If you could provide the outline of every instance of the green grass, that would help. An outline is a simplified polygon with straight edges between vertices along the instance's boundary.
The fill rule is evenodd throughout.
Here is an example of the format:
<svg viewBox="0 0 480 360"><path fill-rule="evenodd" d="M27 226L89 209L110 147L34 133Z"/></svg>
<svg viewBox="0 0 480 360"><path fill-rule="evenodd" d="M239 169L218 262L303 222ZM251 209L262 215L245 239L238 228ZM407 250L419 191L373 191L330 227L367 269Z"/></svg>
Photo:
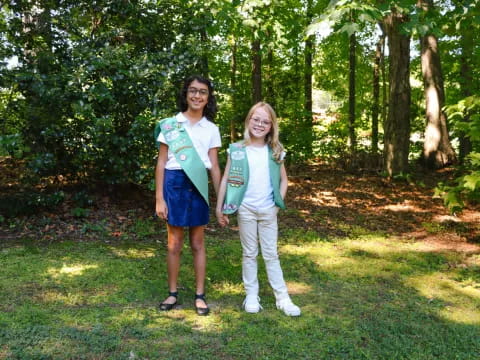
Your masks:
<svg viewBox="0 0 480 360"><path fill-rule="evenodd" d="M3 246L0 250L0 359L423 359L480 359L480 255L449 252L433 252L416 242L389 239L386 235L370 233L359 228L350 229L348 238L326 239L314 232L282 231L279 246L283 270L293 299L303 309L302 317L290 319L277 311L261 259L259 272L263 310L258 315L242 312L243 290L241 279L241 249L235 231L208 232L207 296L213 312L207 317L196 317L193 308L194 283L189 248L184 249L180 278L181 306L172 312L162 313L155 307L166 295L166 283L164 233L158 234L162 241L151 240L151 226L147 223L136 223L136 231L149 235L134 242L123 237L116 241L102 241L103 231L98 231L99 240L88 242L65 241L39 245L31 240Z"/></svg>

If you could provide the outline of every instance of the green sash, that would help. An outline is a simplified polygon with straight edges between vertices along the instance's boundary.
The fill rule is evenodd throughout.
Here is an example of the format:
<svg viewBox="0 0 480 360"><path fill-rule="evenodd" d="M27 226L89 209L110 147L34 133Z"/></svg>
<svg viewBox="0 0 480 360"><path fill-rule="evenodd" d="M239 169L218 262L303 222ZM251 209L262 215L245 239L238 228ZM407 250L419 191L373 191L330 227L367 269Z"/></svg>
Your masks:
<svg viewBox="0 0 480 360"><path fill-rule="evenodd" d="M155 131L155 140L159 146L159 144L157 139L160 132L163 133L169 149L174 155L183 170L208 204L209 204L208 195L208 175L203 161L198 154L193 144L191 139L183 125L174 117L161 120L156 126Z"/></svg>
<svg viewBox="0 0 480 360"><path fill-rule="evenodd" d="M245 146L243 143L234 143L229 146L230 167L227 179L227 185L224 204L223 207L223 213L227 214L231 214L236 212L242 201L247 188L249 173L248 161Z"/></svg>
<svg viewBox="0 0 480 360"><path fill-rule="evenodd" d="M227 186L223 210L223 214L231 214L236 212L241 204L248 185L249 175L249 171L248 160L245 146L243 142L230 144L229 148L230 164L230 168L227 179ZM285 204L280 193L280 164L273 158L271 150L269 146L269 168L270 178L272 182L273 192L275 205L285 210Z"/></svg>

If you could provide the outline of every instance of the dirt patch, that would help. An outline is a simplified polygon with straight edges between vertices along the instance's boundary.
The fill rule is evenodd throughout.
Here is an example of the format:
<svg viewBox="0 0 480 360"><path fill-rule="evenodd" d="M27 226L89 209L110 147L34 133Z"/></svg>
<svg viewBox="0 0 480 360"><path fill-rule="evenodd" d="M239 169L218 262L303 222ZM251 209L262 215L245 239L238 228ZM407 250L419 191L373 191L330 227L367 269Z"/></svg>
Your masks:
<svg viewBox="0 0 480 360"><path fill-rule="evenodd" d="M439 199L433 199L434 188L438 181L446 181L453 173L453 169L430 173L417 172L409 181L390 181L376 174L368 173L351 174L340 169L325 165L296 167L289 169L289 187L287 197L287 210L281 213L279 219L280 231L310 231L324 238L329 239L365 232L376 232L390 235L392 239L400 238L423 243L434 251L457 251L471 253L480 252L480 206L469 204L462 213L451 215ZM0 226L0 239L3 243L27 238L33 241L54 241L67 238L83 241L100 237L112 240L140 236L159 237L163 242L165 237L155 235L165 231L163 222L158 221L153 229L141 221L151 220L154 212L154 196L153 192L134 186L101 187L88 194L93 203L80 208L73 200L79 188L61 184L66 199L57 207L30 215L4 219ZM20 187L18 166L13 161L3 159L0 163L0 194L13 194L17 191L25 191ZM214 220L212 211L208 232L220 234L221 229ZM211 203L216 204L213 197Z"/></svg>

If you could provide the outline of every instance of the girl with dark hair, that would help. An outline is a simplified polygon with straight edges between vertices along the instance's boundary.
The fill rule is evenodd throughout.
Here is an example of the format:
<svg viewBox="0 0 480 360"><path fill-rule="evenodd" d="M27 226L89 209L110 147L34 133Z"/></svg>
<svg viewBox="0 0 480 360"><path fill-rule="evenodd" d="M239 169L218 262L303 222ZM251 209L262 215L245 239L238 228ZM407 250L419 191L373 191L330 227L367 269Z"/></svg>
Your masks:
<svg viewBox="0 0 480 360"><path fill-rule="evenodd" d="M184 239L184 227L189 227L189 240L193 255L196 287L195 306L198 315L207 315L210 311L205 299L205 282L206 254L204 240L204 228L209 221L208 178L207 169L209 169L214 189L217 194L221 175L218 162L218 150L221 146L221 139L219 129L213 122L217 109L213 88L209 80L197 75L186 79L179 97L180 112L175 116L161 120L157 128L160 132L155 138L160 145L155 175L156 181L156 214L167 221L168 240L167 261L169 295L160 305L160 310L165 311L173 309L177 303L178 294L177 285L180 263L180 257Z"/></svg>
<svg viewBox="0 0 480 360"><path fill-rule="evenodd" d="M212 83L207 79L201 76L197 75L193 75L185 80L179 97L178 98L178 107L181 112L185 112L188 108L187 97L188 93L188 89L190 85L194 80L206 85L208 88L208 94L209 94L206 106L204 107L203 114L208 120L213 121L216 115L217 110L217 106L215 97L213 93L214 91Z"/></svg>

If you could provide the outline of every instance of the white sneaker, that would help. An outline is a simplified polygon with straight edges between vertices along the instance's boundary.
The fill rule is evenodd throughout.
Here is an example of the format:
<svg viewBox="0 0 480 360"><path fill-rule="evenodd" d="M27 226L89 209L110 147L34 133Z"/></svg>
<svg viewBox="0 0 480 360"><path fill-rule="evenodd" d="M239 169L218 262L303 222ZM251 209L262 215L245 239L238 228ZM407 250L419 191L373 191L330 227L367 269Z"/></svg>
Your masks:
<svg viewBox="0 0 480 360"><path fill-rule="evenodd" d="M258 313L262 308L259 302L260 298L258 296L254 295L247 295L243 303L244 310L248 313Z"/></svg>
<svg viewBox="0 0 480 360"><path fill-rule="evenodd" d="M299 307L294 304L293 303L290 298L284 298L284 299L277 301L276 304L277 309L278 309L282 311L288 316L299 316L301 315L301 311Z"/></svg>

